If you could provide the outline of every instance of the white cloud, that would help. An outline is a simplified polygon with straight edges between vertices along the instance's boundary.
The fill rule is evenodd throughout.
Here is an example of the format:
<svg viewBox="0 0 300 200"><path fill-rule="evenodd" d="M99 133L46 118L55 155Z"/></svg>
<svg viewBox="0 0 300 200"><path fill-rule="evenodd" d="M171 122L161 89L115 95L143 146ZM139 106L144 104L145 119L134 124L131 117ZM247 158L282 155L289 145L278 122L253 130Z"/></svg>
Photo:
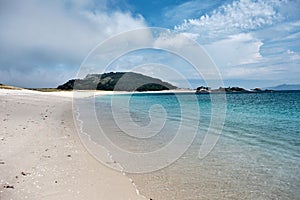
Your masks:
<svg viewBox="0 0 300 200"><path fill-rule="evenodd" d="M298 60L299 62L300 58L300 54L297 53L293 51L288 49L286 52L286 53L292 61L297 61Z"/></svg>
<svg viewBox="0 0 300 200"><path fill-rule="evenodd" d="M198 40L202 42L207 42L207 39L214 40L233 34L246 31L252 30L268 25L272 25L276 21L280 21L283 17L278 13L276 8L280 5L280 0L267 1L267 0L254 1L248 0L241 0L239 1L235 1L231 4L224 5L210 14L203 15L197 19L188 19L182 24L175 27L175 30L182 32L190 32L199 34Z"/></svg>
<svg viewBox="0 0 300 200"><path fill-rule="evenodd" d="M174 48L179 49L177 48L182 48L187 45L190 45L191 43L190 36L192 39L193 35L194 34L186 33L179 33L179 34L171 32L165 32L167 33L163 33L155 40L154 45L155 46L162 48ZM189 37L187 37L188 35Z"/></svg>
<svg viewBox="0 0 300 200"><path fill-rule="evenodd" d="M277 80L276 84L287 83L299 83L299 76L300 70L298 64L291 64L288 69L284 66L280 64L274 64L270 66L266 65L266 63L264 62L254 66L252 64L233 67L228 69L222 73L224 79L226 80L235 79L256 80L264 80L266 81Z"/></svg>
<svg viewBox="0 0 300 200"><path fill-rule="evenodd" d="M39 78L35 76L43 76L50 79L50 77L46 76L49 72L57 70L57 66L64 65L64 70L55 73L70 73L68 79L72 77L86 55L93 47L107 38L119 33L136 28L145 27L144 19L141 17L134 17L129 13L125 13L118 11L108 10L105 6L105 1L98 2L99 6L96 8L93 1L61 1L57 0L51 1L32 0L26 1L15 1L1 1L0 34L0 80L3 80L8 74L12 75L10 84L23 84L26 86L39 86L31 80ZM43 68L43 74L34 73L38 68ZM21 83L21 79L25 80L24 76L31 77L26 83ZM58 80L52 82L51 86L57 86ZM52 80L43 80L48 84ZM17 73L15 72L21 72L24 74ZM40 85L46 85L41 83Z"/></svg>
<svg viewBox="0 0 300 200"><path fill-rule="evenodd" d="M299 17L298 10L300 3L298 0L293 1L287 0L236 0L229 4L225 4L213 11L198 18L187 19L181 24L174 27L175 31L182 33L202 44L219 68L225 78L254 79L259 78L264 79L290 77L289 72L299 71L295 67L299 63Z"/></svg>
<svg viewBox="0 0 300 200"><path fill-rule="evenodd" d="M211 9L222 3L221 1L221 3L217 1L205 0L197 1L199 0L190 0L192 1L188 1L176 6L169 6L164 9L164 16L170 23L175 24L182 23L184 19L190 18L196 15L199 15L203 13L206 13L206 11Z"/></svg>
<svg viewBox="0 0 300 200"><path fill-rule="evenodd" d="M271 71L272 73L272 69L265 67L259 67L255 68L249 67L237 67L235 68L231 68L225 72L223 74L224 78L229 79L231 79L243 77L252 77L252 79L263 77L266 75L270 74Z"/></svg>
<svg viewBox="0 0 300 200"><path fill-rule="evenodd" d="M218 41L212 43L204 46L214 61L218 66L223 68L227 66L233 66L245 64L255 63L261 61L262 57L260 53L260 47L264 44L260 41L253 37L250 33L246 34L242 33L240 34L232 35L225 39Z"/></svg>

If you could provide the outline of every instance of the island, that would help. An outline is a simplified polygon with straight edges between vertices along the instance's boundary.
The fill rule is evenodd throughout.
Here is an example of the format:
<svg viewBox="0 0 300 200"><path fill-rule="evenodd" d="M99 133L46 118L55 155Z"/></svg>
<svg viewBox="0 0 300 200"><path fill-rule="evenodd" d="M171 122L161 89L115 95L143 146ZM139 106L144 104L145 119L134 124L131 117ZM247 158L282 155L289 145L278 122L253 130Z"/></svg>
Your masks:
<svg viewBox="0 0 300 200"><path fill-rule="evenodd" d="M97 74L88 74L85 78L81 79L73 79L63 84L58 86L57 89L62 90L95 90L118 91L156 91L177 89L177 87L167 82L162 81L162 80L141 74L132 72L109 72L111 73Z"/></svg>
<svg viewBox="0 0 300 200"><path fill-rule="evenodd" d="M203 86L199 86L201 87L197 87L196 92L196 94L200 94L215 93L254 93L269 92L273 92L273 90L269 90L269 89L264 90L260 88L256 88L249 90L239 87L224 87L226 88L220 87L216 89L212 89L209 87Z"/></svg>

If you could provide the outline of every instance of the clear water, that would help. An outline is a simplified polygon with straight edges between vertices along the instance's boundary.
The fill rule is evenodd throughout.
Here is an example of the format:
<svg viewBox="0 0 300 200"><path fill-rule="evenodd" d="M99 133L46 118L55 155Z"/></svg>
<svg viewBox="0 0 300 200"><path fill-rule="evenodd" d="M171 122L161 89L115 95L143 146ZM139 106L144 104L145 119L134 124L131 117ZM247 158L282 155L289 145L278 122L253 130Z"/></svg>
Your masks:
<svg viewBox="0 0 300 200"><path fill-rule="evenodd" d="M251 93L247 94L237 93L226 95L226 104L227 109L225 122L221 136L211 153L203 159L198 158L199 148L208 129L211 117L211 100L209 94L148 94L120 95L97 97L96 102L96 113L100 125L108 137L115 145L132 152L149 152L162 148L176 136L176 131L180 126L184 125L187 131L197 129L197 134L191 145L177 161L169 166L151 173L137 174L127 174L133 179L141 193L150 198L154 199L300 199L300 92L275 92L273 93ZM125 104L121 104L129 98L129 117L132 123L123 118ZM159 129L154 131L152 136L147 125L151 124L151 116L153 121L157 121ZM112 152L113 158L122 165L122 159ZM195 114L195 103L199 106L200 114ZM121 128L115 121L119 120L125 120ZM153 166L158 165L161 160L157 159L152 161ZM135 135L131 136L124 133L132 131ZM100 138L94 140L103 145ZM117 103L112 104L112 96ZM144 136L143 126L147 134ZM161 128L160 121L164 122ZM181 144L177 143L179 150ZM181 123L184 117L185 123ZM132 126L133 122L136 126Z"/></svg>

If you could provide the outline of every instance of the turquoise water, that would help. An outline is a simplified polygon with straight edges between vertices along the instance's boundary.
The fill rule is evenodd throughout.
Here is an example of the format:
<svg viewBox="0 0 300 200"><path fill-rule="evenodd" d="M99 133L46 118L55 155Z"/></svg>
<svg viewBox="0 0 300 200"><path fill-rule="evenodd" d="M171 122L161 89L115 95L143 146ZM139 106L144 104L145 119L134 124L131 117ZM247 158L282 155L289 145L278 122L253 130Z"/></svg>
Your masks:
<svg viewBox="0 0 300 200"><path fill-rule="evenodd" d="M149 173L137 174L132 173L128 174L135 182L141 193L153 199L300 199L300 193L300 99L300 92L274 92L272 93L240 93L226 94L226 101L218 101L214 104L226 104L226 116L221 135L213 149L204 159L199 159L199 149L207 133L211 121L212 105L211 96L220 94L198 94L148 94L120 95L97 97L95 105L99 123L108 138L117 146L129 152L141 152L145 153L157 150L172 142L179 128L183 127L187 137L182 136L182 141L188 138L189 131L196 130L196 135L188 149L172 164ZM119 158L117 153L111 152L114 159L126 168L126 161ZM151 161L153 167L158 166L163 159L168 160L162 157ZM101 140L95 136L94 140L105 147ZM176 143L179 150L183 148L184 143ZM149 129L150 123L154 124L153 128ZM199 114L195 108L199 108ZM180 154L174 150L174 154ZM126 108L128 100L128 110Z"/></svg>

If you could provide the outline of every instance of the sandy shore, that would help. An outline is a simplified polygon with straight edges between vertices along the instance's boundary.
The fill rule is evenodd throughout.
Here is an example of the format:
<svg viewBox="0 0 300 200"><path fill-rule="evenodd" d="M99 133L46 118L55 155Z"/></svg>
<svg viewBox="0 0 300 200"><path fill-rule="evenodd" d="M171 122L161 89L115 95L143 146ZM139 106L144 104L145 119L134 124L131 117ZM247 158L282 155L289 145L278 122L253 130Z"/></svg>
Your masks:
<svg viewBox="0 0 300 200"><path fill-rule="evenodd" d="M77 134L74 124L72 112L72 93L68 92L56 92L46 93L24 90L12 90L0 89L0 200L7 200L11 199L16 200L22 199L39 200L57 199L66 200L80 200L84 199L88 200L99 199L107 200L136 199L146 199L138 194L136 189L128 178L119 172L109 169L94 159L85 149L81 143Z"/></svg>

